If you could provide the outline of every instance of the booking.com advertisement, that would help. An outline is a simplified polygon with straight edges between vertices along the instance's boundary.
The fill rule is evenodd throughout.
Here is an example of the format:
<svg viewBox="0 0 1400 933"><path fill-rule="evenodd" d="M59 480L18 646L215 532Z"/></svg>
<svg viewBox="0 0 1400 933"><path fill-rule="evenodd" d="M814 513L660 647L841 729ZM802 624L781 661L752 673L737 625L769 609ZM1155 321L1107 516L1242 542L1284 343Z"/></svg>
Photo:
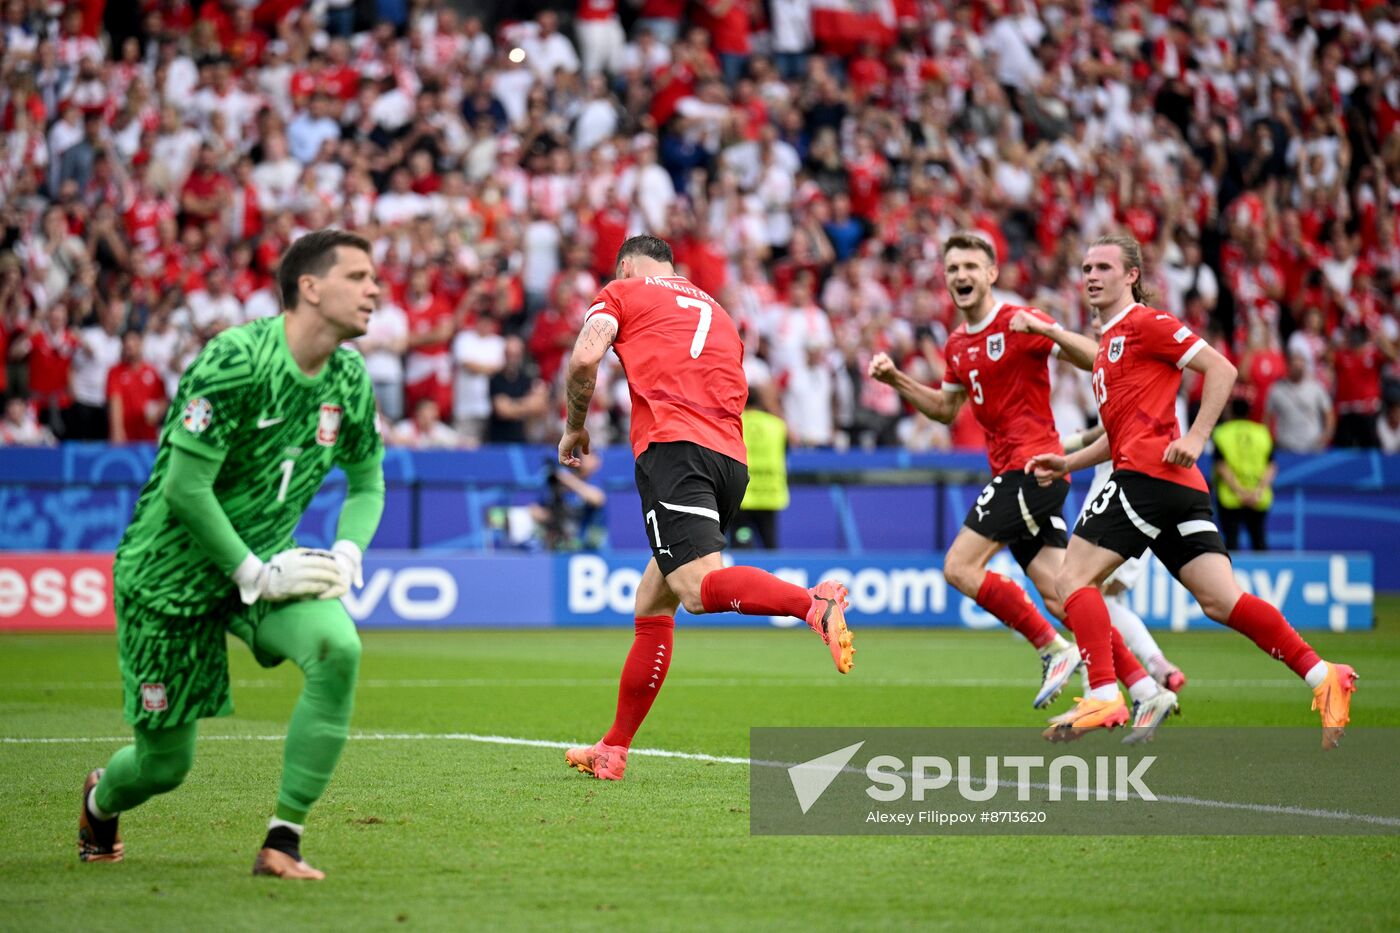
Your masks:
<svg viewBox="0 0 1400 933"><path fill-rule="evenodd" d="M555 555L447 555L402 551L370 551L364 559L365 586L344 597L345 606L362 629L481 627L631 626L635 591L649 556L646 552ZM1001 624L947 584L941 571L942 555L911 553L857 557L809 552L743 552L737 558L806 588L824 579L840 579L849 589L852 626L997 628ZM1233 565L1241 588L1279 607L1296 629L1344 632L1373 628L1373 566L1369 554L1290 554L1238 555ZM113 627L111 554L0 552L0 630L108 630ZM1154 559L1128 598L1152 628L1180 631L1216 625L1205 619L1194 599ZM798 620L723 614L683 619L686 625L787 627L801 624ZM1005 552L990 567L1024 585L1028 582Z"/></svg>

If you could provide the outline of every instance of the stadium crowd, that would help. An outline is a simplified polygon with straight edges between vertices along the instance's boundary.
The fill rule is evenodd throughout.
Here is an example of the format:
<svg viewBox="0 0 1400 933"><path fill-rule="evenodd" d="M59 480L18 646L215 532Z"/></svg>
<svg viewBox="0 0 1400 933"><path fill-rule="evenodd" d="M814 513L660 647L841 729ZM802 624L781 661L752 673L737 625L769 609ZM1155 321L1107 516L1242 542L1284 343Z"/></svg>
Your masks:
<svg viewBox="0 0 1400 933"><path fill-rule="evenodd" d="M468 15L442 0L155 0L133 5L4 0L0 21L0 388L6 396L0 444L154 440L182 369L219 330L279 311L274 264L298 234L332 224L351 228L371 240L386 295L360 343L391 442L428 448L557 438L562 411L561 366L625 235L651 231L673 243L680 269L734 314L746 341L749 382L800 446L903 444L916 449L983 446L968 414L948 428L911 415L891 388L865 376L869 357L882 350L928 383L941 379L940 347L957 321L942 282L939 243L955 230L980 230L996 245L1002 298L1043 308L1068 326L1088 331L1076 274L1087 241L1123 229L1143 242L1155 304L1184 318L1240 367L1240 391L1283 449L1400 445L1400 52L1400 2L893 0L857 5L844 0L583 0L564 9L512 6L517 21ZM601 374L591 426L595 442L624 438L628 401L615 361ZM1055 372L1054 409L1063 434L1093 419L1086 376L1065 366Z"/></svg>

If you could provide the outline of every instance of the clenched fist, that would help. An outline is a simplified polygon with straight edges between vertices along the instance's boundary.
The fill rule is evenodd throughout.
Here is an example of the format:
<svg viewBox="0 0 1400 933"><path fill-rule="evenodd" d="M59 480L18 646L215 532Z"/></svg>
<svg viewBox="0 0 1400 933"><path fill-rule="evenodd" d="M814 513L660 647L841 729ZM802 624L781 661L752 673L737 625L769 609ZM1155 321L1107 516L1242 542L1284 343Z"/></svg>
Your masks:
<svg viewBox="0 0 1400 933"><path fill-rule="evenodd" d="M898 369L886 353L881 352L874 355L869 363L868 374L872 379L888 384L894 384L899 373Z"/></svg>

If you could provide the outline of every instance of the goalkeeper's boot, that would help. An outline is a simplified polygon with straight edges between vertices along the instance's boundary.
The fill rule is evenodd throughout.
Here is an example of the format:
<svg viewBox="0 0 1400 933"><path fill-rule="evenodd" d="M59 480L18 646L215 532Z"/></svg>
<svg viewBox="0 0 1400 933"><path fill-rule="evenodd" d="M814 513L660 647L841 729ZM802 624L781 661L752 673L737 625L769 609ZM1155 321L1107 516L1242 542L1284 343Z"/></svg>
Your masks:
<svg viewBox="0 0 1400 933"><path fill-rule="evenodd" d="M1123 739L1123 744L1135 744L1151 741L1158 726L1171 714L1180 712L1178 698L1174 692L1166 689L1159 689L1158 693L1150 699L1135 701L1133 705L1130 734Z"/></svg>
<svg viewBox="0 0 1400 933"><path fill-rule="evenodd" d="M1322 749L1329 750L1337 747L1349 720L1351 694L1355 692L1358 676L1351 666L1326 662L1327 666L1326 676L1323 683L1313 689L1314 697L1311 708L1320 713L1322 724Z"/></svg>
<svg viewBox="0 0 1400 933"><path fill-rule="evenodd" d="M568 749L565 753L566 766L602 780L623 780L627 762L628 748L624 746L606 744L600 739L595 745Z"/></svg>
<svg viewBox="0 0 1400 933"><path fill-rule="evenodd" d="M1042 657L1043 671L1042 685L1033 702L1033 708L1042 708L1053 702L1061 692L1067 682L1082 665L1082 658L1076 645L1068 644L1064 648L1046 655Z"/></svg>
<svg viewBox="0 0 1400 933"><path fill-rule="evenodd" d="M848 605L846 587L834 581L823 581L808 591L813 600L805 619L810 628L819 634L830 650L838 672L845 674L852 668L854 655L853 636L846 624L844 612Z"/></svg>
<svg viewBox="0 0 1400 933"><path fill-rule="evenodd" d="M324 880L325 874L306 863L302 858L299 850L300 836L285 825L270 828L263 847L257 855L252 871L253 876L268 876L291 880Z"/></svg>
<svg viewBox="0 0 1400 933"><path fill-rule="evenodd" d="M1050 719L1050 727L1043 731L1043 737L1053 742L1077 740L1092 730L1103 728L1111 729L1129 722L1129 713L1120 692L1111 700L1097 700L1089 698L1075 698L1076 706L1067 712Z"/></svg>
<svg viewBox="0 0 1400 933"><path fill-rule="evenodd" d="M90 812L88 803L92 790L101 779L104 769L95 769L88 774L83 785L82 798L78 828L78 855L83 862L118 862L124 859L124 845L118 831L118 816L103 821Z"/></svg>

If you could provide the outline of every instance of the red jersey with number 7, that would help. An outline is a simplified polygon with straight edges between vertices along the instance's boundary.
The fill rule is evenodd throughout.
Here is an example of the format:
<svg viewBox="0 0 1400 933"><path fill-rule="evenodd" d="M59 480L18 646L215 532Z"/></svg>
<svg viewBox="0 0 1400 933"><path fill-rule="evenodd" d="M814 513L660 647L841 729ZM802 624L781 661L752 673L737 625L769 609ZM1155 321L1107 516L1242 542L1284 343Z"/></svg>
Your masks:
<svg viewBox="0 0 1400 933"><path fill-rule="evenodd" d="M712 297L682 276L648 276L614 280L601 291L586 313L585 323L601 316L613 319L618 327L613 346L625 370L632 400L631 439L634 456L639 456L653 443L689 441L746 464L741 417L749 393L743 367L743 343L728 313Z"/></svg>
<svg viewBox="0 0 1400 933"><path fill-rule="evenodd" d="M1114 470L1134 471L1206 492L1210 489L1197 466L1181 467L1165 463L1163 457L1168 446L1181 435L1176 412L1176 400L1185 367L1207 344L1172 314L1139 304L1133 304L1109 318L1104 324L1093 370L1092 385L1101 420L1109 440Z"/></svg>
<svg viewBox="0 0 1400 933"><path fill-rule="evenodd" d="M1063 451L1050 406L1049 358L1059 346L1047 336L1012 332L1008 327L1016 312L1024 310L1047 322L1055 323L1040 310L998 303L990 313L974 325L961 324L949 337L945 350L946 367L942 387L945 392L965 392L977 420L986 432L988 457L993 474L1023 470L1027 462L1038 454Z"/></svg>

